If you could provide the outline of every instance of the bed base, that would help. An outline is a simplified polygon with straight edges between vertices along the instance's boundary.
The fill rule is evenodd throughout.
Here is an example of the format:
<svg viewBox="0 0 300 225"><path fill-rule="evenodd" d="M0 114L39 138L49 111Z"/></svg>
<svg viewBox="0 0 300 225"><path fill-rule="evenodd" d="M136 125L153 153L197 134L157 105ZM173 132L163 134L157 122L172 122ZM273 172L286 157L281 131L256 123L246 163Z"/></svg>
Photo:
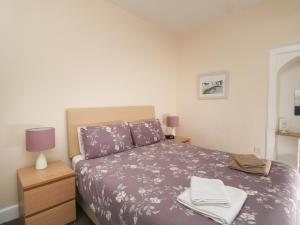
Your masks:
<svg viewBox="0 0 300 225"><path fill-rule="evenodd" d="M76 200L76 201L78 204L86 214L92 221L95 225L101 225L97 218L95 214L88 205L88 204L85 203L82 197L78 194L77 193Z"/></svg>

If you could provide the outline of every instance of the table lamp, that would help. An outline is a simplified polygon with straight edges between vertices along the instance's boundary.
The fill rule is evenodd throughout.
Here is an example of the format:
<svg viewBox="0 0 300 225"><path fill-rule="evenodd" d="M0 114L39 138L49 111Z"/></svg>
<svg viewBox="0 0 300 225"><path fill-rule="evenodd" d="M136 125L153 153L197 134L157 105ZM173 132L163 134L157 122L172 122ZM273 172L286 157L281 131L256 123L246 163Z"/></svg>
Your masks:
<svg viewBox="0 0 300 225"><path fill-rule="evenodd" d="M42 152L46 150L53 149L55 146L55 128L47 127L42 127L38 128L26 129L26 150L32 152L39 152L39 154L36 160L35 167L38 171L39 170L47 168L47 161L45 156Z"/></svg>
<svg viewBox="0 0 300 225"><path fill-rule="evenodd" d="M168 131L168 135L165 136L169 139L173 139L175 138L176 130L175 130L179 125L179 117L177 116L167 116L166 126L167 126Z"/></svg>

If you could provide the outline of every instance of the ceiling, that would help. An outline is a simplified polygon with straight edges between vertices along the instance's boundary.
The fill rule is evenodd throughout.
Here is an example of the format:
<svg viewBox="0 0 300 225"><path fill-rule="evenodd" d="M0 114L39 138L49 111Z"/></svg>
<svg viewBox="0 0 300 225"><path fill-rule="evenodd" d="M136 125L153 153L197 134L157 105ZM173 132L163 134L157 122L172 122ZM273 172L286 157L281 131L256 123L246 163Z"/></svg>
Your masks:
<svg viewBox="0 0 300 225"><path fill-rule="evenodd" d="M195 28L211 20L225 15L234 13L243 9L257 5L264 0L109 0L124 9L134 14L158 25L162 28L172 32L183 33Z"/></svg>

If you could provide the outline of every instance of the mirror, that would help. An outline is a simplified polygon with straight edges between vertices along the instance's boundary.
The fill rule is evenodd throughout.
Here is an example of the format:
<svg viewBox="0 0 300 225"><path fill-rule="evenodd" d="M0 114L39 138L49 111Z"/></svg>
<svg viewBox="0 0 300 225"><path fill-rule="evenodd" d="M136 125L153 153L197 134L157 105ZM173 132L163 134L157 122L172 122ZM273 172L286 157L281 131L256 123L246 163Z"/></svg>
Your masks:
<svg viewBox="0 0 300 225"><path fill-rule="evenodd" d="M295 90L295 114L296 116L300 116L300 90Z"/></svg>

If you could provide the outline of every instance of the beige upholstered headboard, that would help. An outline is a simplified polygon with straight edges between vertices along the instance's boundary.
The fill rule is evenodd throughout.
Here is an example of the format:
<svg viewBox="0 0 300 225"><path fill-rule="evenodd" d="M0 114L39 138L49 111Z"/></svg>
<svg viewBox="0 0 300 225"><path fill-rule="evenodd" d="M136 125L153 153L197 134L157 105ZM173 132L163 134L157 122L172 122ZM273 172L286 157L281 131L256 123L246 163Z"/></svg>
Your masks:
<svg viewBox="0 0 300 225"><path fill-rule="evenodd" d="M67 121L68 141L68 145L69 157L71 158L76 155L80 154L78 141L77 128L79 126L85 126L99 124L104 124L109 122L124 121L131 122L146 119L155 119L155 110L153 106L129 106L127 107L112 107L90 108L79 108L67 109Z"/></svg>

